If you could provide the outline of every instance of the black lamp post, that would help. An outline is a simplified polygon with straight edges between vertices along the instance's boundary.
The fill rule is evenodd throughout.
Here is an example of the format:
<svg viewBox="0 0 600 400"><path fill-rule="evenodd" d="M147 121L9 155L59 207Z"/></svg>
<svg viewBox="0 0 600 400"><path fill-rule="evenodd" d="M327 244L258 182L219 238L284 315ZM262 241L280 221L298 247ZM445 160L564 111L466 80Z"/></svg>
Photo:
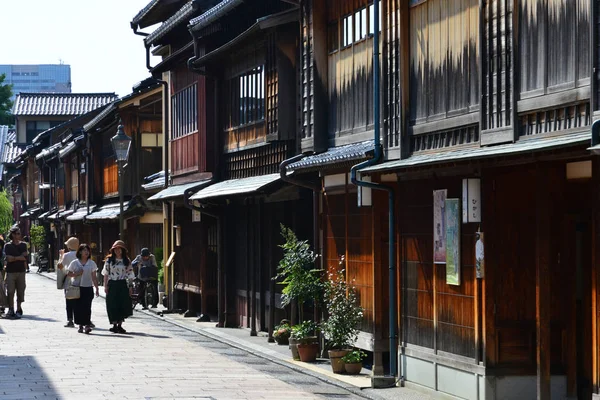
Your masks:
<svg viewBox="0 0 600 400"><path fill-rule="evenodd" d="M124 238L123 232L124 228L123 209L123 204L124 200L123 197L122 178L124 166L128 159L131 142L131 138L124 133L124 128L120 120L118 127L116 136L111 138L111 143L113 147L115 154L118 167L118 176L119 196L120 204L119 225L120 239L123 240Z"/></svg>

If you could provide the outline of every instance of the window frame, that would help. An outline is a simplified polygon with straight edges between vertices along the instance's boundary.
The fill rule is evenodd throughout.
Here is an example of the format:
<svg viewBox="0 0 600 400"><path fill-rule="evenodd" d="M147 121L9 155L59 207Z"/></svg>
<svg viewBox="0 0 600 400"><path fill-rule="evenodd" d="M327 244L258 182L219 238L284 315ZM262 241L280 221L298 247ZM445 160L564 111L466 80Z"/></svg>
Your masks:
<svg viewBox="0 0 600 400"><path fill-rule="evenodd" d="M171 95L171 123L170 140L172 141L191 134L197 133L199 124L198 117L198 83L194 82Z"/></svg>

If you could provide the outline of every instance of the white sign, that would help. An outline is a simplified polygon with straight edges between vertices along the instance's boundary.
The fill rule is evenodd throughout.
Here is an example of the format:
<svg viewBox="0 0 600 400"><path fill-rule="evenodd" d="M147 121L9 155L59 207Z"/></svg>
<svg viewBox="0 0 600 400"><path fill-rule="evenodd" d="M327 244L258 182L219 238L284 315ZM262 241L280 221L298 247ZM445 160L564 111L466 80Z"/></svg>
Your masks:
<svg viewBox="0 0 600 400"><path fill-rule="evenodd" d="M473 179L463 179L462 203L463 203L462 217L463 223L481 222L481 184L479 178L475 178Z"/></svg>
<svg viewBox="0 0 600 400"><path fill-rule="evenodd" d="M192 210L192 222L201 222L201 212L196 210Z"/></svg>

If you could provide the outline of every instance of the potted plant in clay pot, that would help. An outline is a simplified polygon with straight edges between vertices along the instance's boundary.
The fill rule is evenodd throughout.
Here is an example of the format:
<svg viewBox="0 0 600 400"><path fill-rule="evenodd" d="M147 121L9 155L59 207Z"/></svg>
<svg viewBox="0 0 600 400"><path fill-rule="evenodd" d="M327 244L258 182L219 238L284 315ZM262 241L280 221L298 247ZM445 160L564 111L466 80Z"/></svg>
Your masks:
<svg viewBox="0 0 600 400"><path fill-rule="evenodd" d="M330 272L324 290L324 301L327 313L327 319L321 324L321 328L327 341L328 353L331 363L332 369L334 373L344 373L344 363L342 360L345 355L351 351L351 347L357 340L359 331L358 329L363 317L363 310L359 303L358 295L354 286L348 283L345 269L343 268L344 258L341 257L338 269Z"/></svg>
<svg viewBox="0 0 600 400"><path fill-rule="evenodd" d="M289 339L291 335L291 327L287 320L282 320L280 324L274 327L273 337L278 345L289 345Z"/></svg>
<svg viewBox="0 0 600 400"><path fill-rule="evenodd" d="M281 224L281 234L285 240L284 244L279 246L283 249L284 254L277 267L277 274L273 279L278 281L277 283L283 286L282 290L281 303L285 307L296 301L298 308L299 320L304 322L304 303L310 300L317 300L321 297L322 289L321 270L315 268L314 264L318 256L311 250L307 241L299 240L293 231ZM292 333L289 340L290 348L295 359L299 359L297 352L298 335L294 335L294 327L292 327Z"/></svg>
<svg viewBox="0 0 600 400"><path fill-rule="evenodd" d="M297 351L299 360L305 362L313 362L316 360L319 350L319 345L316 333L318 326L314 321L305 321L300 324L293 326L292 329L291 338L297 342Z"/></svg>
<svg viewBox="0 0 600 400"><path fill-rule="evenodd" d="M365 352L361 350L357 349L351 351L343 357L341 358L344 363L344 367L347 374L355 375L359 374L362 369L362 360L367 356Z"/></svg>

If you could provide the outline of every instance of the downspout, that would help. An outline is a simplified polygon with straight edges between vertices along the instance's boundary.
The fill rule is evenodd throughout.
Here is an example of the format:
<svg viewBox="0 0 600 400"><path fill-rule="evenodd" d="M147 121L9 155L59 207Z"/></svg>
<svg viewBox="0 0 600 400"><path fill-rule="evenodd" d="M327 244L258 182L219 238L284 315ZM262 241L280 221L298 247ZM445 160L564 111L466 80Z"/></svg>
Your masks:
<svg viewBox="0 0 600 400"><path fill-rule="evenodd" d="M357 186L369 188L376 190L383 190L388 192L389 206L389 244L388 255L389 259L388 263L389 267L389 334L390 368L390 375L395 378L398 374L397 361L397 338L396 327L397 323L396 318L397 310L395 284L396 286L396 278L395 231L394 227L395 217L395 200L394 191L392 187L376 183L359 180L357 177L357 171L363 168L379 163L382 157L382 146L380 140L380 48L379 44L380 34L379 18L380 14L379 5L379 1L373 2L374 8L373 70L374 88L374 157L368 160L356 165L351 168L351 182Z"/></svg>
<svg viewBox="0 0 600 400"><path fill-rule="evenodd" d="M142 32L138 32L139 27L137 24L131 23L130 25L132 29L134 34L144 37L145 37L149 36L149 33Z"/></svg>

